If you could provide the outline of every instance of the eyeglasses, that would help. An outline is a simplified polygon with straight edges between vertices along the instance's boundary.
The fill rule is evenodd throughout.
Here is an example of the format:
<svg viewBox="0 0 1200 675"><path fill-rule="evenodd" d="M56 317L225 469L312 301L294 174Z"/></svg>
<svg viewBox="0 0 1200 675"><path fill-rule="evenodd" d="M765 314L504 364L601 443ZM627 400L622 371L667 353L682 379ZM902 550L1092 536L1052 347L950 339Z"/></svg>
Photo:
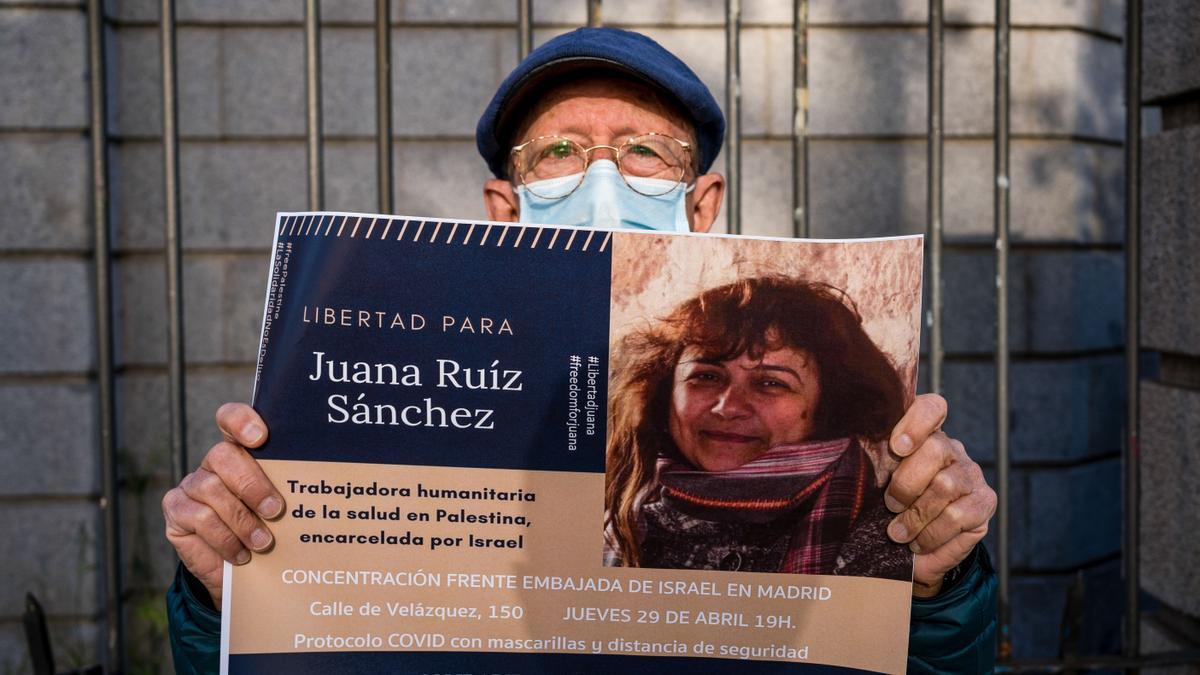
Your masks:
<svg viewBox="0 0 1200 675"><path fill-rule="evenodd" d="M512 148L510 155L513 176L533 194L544 199L561 199L569 195L582 184L593 151L604 148L613 151L617 167L625 183L636 192L648 196L664 195L679 187L683 181L690 163L691 144L664 134L648 133L629 138L619 146L601 145L586 147L566 137L551 135L534 138ZM556 182L552 189L536 186L537 181L577 176L574 182ZM643 178L656 179L655 181L638 181Z"/></svg>

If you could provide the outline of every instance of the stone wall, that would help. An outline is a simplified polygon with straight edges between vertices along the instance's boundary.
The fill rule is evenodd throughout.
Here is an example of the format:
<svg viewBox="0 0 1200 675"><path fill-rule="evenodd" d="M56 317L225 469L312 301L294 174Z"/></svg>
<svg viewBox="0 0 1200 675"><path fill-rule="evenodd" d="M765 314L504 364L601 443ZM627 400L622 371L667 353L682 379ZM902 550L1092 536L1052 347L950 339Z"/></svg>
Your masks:
<svg viewBox="0 0 1200 675"><path fill-rule="evenodd" d="M1118 0L1014 0L1012 14L1012 253L1014 642L1018 656L1054 655L1060 614L1076 568L1083 569L1089 591L1085 637L1093 650L1116 643L1122 376L1122 6ZM0 668L27 669L18 619L24 590L34 590L47 606L61 667L97 661L101 628L97 436L87 117L86 26L82 5L72 0L0 1L0 274L0 316L7 318L0 346L0 426L11 439L0 450L0 495L0 533L9 543L0 559L9 579L0 592ZM210 418L218 403L249 396L273 213L305 208L303 3L298 0L180 0L177 9L189 443L194 464L216 437ZM162 652L152 620L175 563L162 537L158 499L169 483L157 1L112 0L109 4L109 90L118 373L118 442L125 466L124 543L136 658L151 664ZM813 233L824 237L916 233L925 229L925 0L811 0L811 204ZM472 218L484 216L478 185L488 174L474 151L473 124L497 84L516 63L515 3L484 0L409 0L393 4L396 211L404 214ZM946 385L953 412L948 425L989 468L993 464L992 2L946 0ZM790 233L791 2L746 0L742 38L745 232L755 234ZM328 209L375 210L372 2L324 2L323 60ZM602 5L606 23L646 31L689 62L724 100L724 2L609 0ZM534 3L537 43L584 22L585 2L540 0ZM1182 146L1168 141L1160 152L1182 154Z"/></svg>
<svg viewBox="0 0 1200 675"><path fill-rule="evenodd" d="M1200 5L1183 0L1148 3L1143 18L1143 100L1160 124L1143 142L1141 212L1141 346L1153 355L1156 366L1141 381L1141 584L1146 602L1141 628L1146 650L1156 651L1200 647L1200 537L1200 491L1200 355L1200 274L1195 263L1200 245Z"/></svg>

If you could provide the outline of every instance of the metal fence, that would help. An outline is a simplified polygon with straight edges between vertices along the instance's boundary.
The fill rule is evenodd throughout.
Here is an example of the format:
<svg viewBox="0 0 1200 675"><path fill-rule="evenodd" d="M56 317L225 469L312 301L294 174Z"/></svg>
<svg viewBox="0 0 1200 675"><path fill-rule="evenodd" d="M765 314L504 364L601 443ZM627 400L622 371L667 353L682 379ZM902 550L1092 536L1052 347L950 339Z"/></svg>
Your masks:
<svg viewBox="0 0 1200 675"><path fill-rule="evenodd" d="M1122 453L1124 494L1122 559L1125 590L1122 656L1088 657L1029 662L1011 661L1010 623L1009 402L1009 207L1011 188L1009 173L1009 0L995 0L994 127L995 357L996 416L997 564L999 576L998 647L1002 670L1058 672L1069 670L1112 669L1200 662L1200 653L1188 652L1143 656L1139 646L1138 529L1138 386L1139 376L1138 239L1140 99L1140 0L1126 1L1125 267L1126 271L1126 437ZM110 187L108 180L104 2L88 0L91 158L95 246L95 290L100 422L104 551L105 663L108 672L119 672L123 663L122 590L114 395L112 249L109 233ZM175 0L160 0L165 208L164 216L168 315L168 378L173 481L179 482L189 465L185 436L184 375L176 52ZM929 390L941 392L943 380L943 292L942 283L944 0L928 0L928 88L927 257ZM808 176L808 0L794 0L793 125L793 232L798 238L809 235ZM740 233L742 202L741 163L740 0L726 0L726 142L727 212L729 232ZM378 210L389 214L393 209L390 2L375 0L376 126ZM323 208L324 173L322 143L319 0L305 0L308 205L315 210ZM533 46L532 0L517 0L517 54L522 58ZM588 25L602 24L602 0L586 0Z"/></svg>

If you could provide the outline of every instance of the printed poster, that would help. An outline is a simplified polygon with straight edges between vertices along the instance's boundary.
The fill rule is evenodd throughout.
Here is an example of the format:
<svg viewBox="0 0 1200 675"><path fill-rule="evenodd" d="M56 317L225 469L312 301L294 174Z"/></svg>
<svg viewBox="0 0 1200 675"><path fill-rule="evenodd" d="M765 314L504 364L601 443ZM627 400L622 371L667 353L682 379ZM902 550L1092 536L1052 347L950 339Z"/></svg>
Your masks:
<svg viewBox="0 0 1200 675"><path fill-rule="evenodd" d="M921 237L824 241L580 229L338 213L283 213L277 219L253 403L270 427L270 440L256 456L287 502L272 552L225 571L221 672L555 673L902 672L906 664L912 567L908 548L888 541L881 491L894 464L885 447L890 431L915 393L923 246Z"/></svg>

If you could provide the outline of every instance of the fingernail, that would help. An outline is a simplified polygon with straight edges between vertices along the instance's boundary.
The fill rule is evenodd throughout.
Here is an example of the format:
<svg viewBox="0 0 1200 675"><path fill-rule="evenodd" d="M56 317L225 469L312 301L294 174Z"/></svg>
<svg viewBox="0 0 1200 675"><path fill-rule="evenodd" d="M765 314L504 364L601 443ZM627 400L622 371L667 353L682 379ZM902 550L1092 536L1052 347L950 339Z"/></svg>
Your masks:
<svg viewBox="0 0 1200 675"><path fill-rule="evenodd" d="M898 520L894 520L888 527L889 536L894 540L901 541L908 539L908 532L906 527Z"/></svg>
<svg viewBox="0 0 1200 675"><path fill-rule="evenodd" d="M246 424L243 428L241 434L241 440L246 443L256 443L262 438L263 432L262 427L252 422Z"/></svg>
<svg viewBox="0 0 1200 675"><path fill-rule="evenodd" d="M282 507L282 503L280 499L274 496L269 496L262 501L258 508L259 513L264 517L269 518L273 518L278 515Z"/></svg>
<svg viewBox="0 0 1200 675"><path fill-rule="evenodd" d="M270 534L265 530L260 528L254 531L251 536L251 542L255 550L262 550L269 546L272 540Z"/></svg>
<svg viewBox="0 0 1200 675"><path fill-rule="evenodd" d="M909 547L912 552L917 554L921 553L921 549L916 540L909 543Z"/></svg>
<svg viewBox="0 0 1200 675"><path fill-rule="evenodd" d="M234 561L235 564L240 565L244 565L250 560L251 556L250 552L244 549L239 552Z"/></svg>
<svg viewBox="0 0 1200 675"><path fill-rule="evenodd" d="M904 506L889 494L885 493L884 496L885 506L892 512L898 513L904 510Z"/></svg>
<svg viewBox="0 0 1200 675"><path fill-rule="evenodd" d="M896 454L903 456L907 456L911 451L913 447L913 440L906 434L902 434L896 438L893 444L893 449Z"/></svg>

